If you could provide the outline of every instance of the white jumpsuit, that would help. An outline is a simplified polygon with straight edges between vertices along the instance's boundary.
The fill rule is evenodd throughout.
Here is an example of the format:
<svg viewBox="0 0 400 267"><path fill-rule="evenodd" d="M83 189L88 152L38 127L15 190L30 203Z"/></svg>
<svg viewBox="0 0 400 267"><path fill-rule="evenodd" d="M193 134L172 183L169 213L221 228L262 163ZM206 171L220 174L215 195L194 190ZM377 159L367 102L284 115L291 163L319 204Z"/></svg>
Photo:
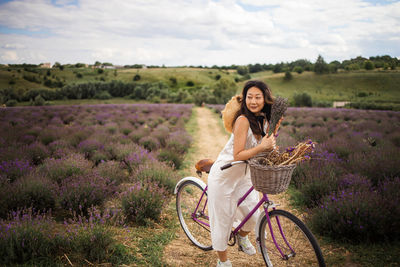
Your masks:
<svg viewBox="0 0 400 267"><path fill-rule="evenodd" d="M246 198L238 208L237 204L239 200L248 190L252 186L249 167L244 164L239 164L221 171L220 167L233 161L233 152L234 134L232 133L229 140L213 165L208 176L208 210L210 219L211 235L213 249L217 251L222 251L226 250L230 235L233 226L237 226L254 207L258 203L259 199L258 193L254 189ZM250 127L249 127L246 140L245 149L249 149L258 145L262 141L257 141ZM251 231L255 226L259 213L258 209L241 229L245 231ZM267 123L264 126L264 131L266 131Z"/></svg>

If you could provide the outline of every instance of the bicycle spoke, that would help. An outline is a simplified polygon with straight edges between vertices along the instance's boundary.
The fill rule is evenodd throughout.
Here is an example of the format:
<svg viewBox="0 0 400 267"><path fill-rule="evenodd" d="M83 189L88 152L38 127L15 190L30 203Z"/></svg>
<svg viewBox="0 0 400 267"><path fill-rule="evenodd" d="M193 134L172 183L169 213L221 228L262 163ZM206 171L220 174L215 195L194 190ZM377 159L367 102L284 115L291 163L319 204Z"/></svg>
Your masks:
<svg viewBox="0 0 400 267"><path fill-rule="evenodd" d="M324 266L324 263L320 249L315 239L304 224L298 219L290 213L280 210L277 210L270 212L270 217L273 234L275 238L275 243L273 240L271 234L269 225L266 217L264 217L259 230L261 248L264 259L267 263L269 258L270 262L277 266ZM278 249L279 248L284 255L283 257Z"/></svg>
<svg viewBox="0 0 400 267"><path fill-rule="evenodd" d="M207 195L203 193L202 187L193 181L187 181L180 186L176 201L178 216L182 227L189 239L197 246L205 250L211 249L211 239L209 227L210 226L204 225L209 223L206 205L207 201ZM196 217L192 217L194 213Z"/></svg>

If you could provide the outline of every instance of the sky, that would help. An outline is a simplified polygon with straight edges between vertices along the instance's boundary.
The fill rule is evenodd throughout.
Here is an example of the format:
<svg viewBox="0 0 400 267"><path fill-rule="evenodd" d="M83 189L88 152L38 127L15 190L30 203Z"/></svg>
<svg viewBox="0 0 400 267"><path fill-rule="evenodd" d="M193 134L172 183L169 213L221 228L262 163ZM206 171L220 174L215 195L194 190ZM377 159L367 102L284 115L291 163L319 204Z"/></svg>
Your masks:
<svg viewBox="0 0 400 267"><path fill-rule="evenodd" d="M0 64L7 64L57 62L64 64L108 62L118 65L145 64L149 65L182 66L243 65L260 63L273 64L281 62L289 62L299 59L305 59L315 62L319 54L328 62L335 60L341 61L359 56L367 57L381 55L400 57L400 1L388 0L200 0L196 1L182 0L0 0Z"/></svg>

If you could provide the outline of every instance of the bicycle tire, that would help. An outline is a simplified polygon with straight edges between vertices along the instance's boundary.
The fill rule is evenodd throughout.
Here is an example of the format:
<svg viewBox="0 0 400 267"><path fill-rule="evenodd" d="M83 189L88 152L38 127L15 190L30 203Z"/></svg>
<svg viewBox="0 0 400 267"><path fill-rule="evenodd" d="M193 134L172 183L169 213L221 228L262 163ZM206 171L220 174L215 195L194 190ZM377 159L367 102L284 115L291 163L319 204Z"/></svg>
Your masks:
<svg viewBox="0 0 400 267"><path fill-rule="evenodd" d="M211 236L209 227L208 227L196 221L191 217L198 204L201 196L203 194L204 188L200 185L194 181L188 180L181 184L178 189L176 196L176 208L179 220L182 228L187 236L192 242L196 246L205 251L212 250ZM196 215L203 221L209 224L208 211L206 206L207 202L207 194L205 193L199 207L198 211Z"/></svg>
<svg viewBox="0 0 400 267"><path fill-rule="evenodd" d="M273 210L268 213L269 215L275 239L285 256L283 257L275 245L271 236L267 218L264 214L258 230L259 232L259 247L266 265L270 267L274 266L318 266L325 267L325 264L322 252L315 238L311 232L302 221L292 214L283 210ZM279 225L280 224L287 242L294 251L294 252L287 246L285 241L280 232Z"/></svg>

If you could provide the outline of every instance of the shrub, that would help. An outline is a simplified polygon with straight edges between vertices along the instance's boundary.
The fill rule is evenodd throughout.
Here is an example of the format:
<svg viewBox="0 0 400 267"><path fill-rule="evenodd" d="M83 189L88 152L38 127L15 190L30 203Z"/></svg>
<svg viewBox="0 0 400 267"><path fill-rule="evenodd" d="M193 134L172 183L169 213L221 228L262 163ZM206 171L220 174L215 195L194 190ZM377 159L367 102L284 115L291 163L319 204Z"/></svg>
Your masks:
<svg viewBox="0 0 400 267"><path fill-rule="evenodd" d="M192 139L191 141L191 137L187 132L181 131L175 131L177 132L172 132L166 140L166 147L171 150L182 154L186 153L190 146Z"/></svg>
<svg viewBox="0 0 400 267"><path fill-rule="evenodd" d="M33 174L24 177L13 184L10 190L10 194L8 202L8 210L16 210L19 208L27 208L31 207L35 210L39 211L50 210L54 210L56 202L55 189L56 191L56 185L52 183L49 179Z"/></svg>
<svg viewBox="0 0 400 267"><path fill-rule="evenodd" d="M113 238L112 232L110 228L104 225L96 224L81 223L73 227L72 225L68 227L70 242L70 249L77 259L75 260L81 260L83 265L88 264L81 259L86 259L92 263L101 264L99 263L107 262L111 256L113 252L113 248L116 242Z"/></svg>
<svg viewBox="0 0 400 267"><path fill-rule="evenodd" d="M293 97L294 101L294 105L297 107L301 107L304 106L308 107L312 107L312 101L311 96L306 93L301 93L303 94L295 94Z"/></svg>
<svg viewBox="0 0 400 267"><path fill-rule="evenodd" d="M336 154L325 152L318 152L312 156L313 160L298 165L295 170L292 177L292 182L301 194L298 197L298 204L304 205L308 207L313 207L319 204L322 198L336 189L338 184L338 179L342 176L343 172L342 168L340 166L341 160L337 158Z"/></svg>
<svg viewBox="0 0 400 267"><path fill-rule="evenodd" d="M58 139L60 140L56 140L48 144L47 148L49 149L52 154L53 154L57 151L61 149L65 149L69 147L69 144L64 140Z"/></svg>
<svg viewBox="0 0 400 267"><path fill-rule="evenodd" d="M77 175L83 175L89 173L91 169L91 163L87 160L80 154L71 154L59 159L49 158L45 160L41 166L39 166L39 172L43 174L59 184L65 179L72 176Z"/></svg>
<svg viewBox="0 0 400 267"><path fill-rule="evenodd" d="M79 143L77 147L80 152L84 153L86 157L90 158L93 154L95 151L104 149L104 147L103 143L95 139L91 139L89 138Z"/></svg>
<svg viewBox="0 0 400 267"><path fill-rule="evenodd" d="M47 148L47 147L42 144L38 142L34 142L25 149L25 152L27 156L34 165L39 165L44 160L50 156L50 152Z"/></svg>
<svg viewBox="0 0 400 267"><path fill-rule="evenodd" d="M54 230L56 225L49 215L42 215L36 214L30 209L14 212L8 221L0 221L0 264L6 266L21 264L38 265L56 265L56 255L60 253L59 248L59 244L62 237L56 234Z"/></svg>
<svg viewBox="0 0 400 267"><path fill-rule="evenodd" d="M0 185L4 183L11 183L18 179L20 177L32 171L33 167L31 165L29 161L25 160L13 159L15 160L4 161L0 162Z"/></svg>
<svg viewBox="0 0 400 267"><path fill-rule="evenodd" d="M316 232L330 237L337 240L355 242L373 242L391 240L398 240L400 233L399 227L400 209L396 203L400 200L399 196L400 184L398 180L386 184L377 190L361 188L344 190L330 195L326 197L320 207L314 210L310 219L311 226ZM381 209L384 204L389 204L389 208ZM389 189L393 186L393 190Z"/></svg>
<svg viewBox="0 0 400 267"><path fill-rule="evenodd" d="M133 81L139 81L141 78L142 77L138 74L137 74L133 77Z"/></svg>
<svg viewBox="0 0 400 267"><path fill-rule="evenodd" d="M161 149L158 154L157 157L158 160L164 162L173 166L174 168L179 169L181 166L183 162L183 155L178 153L177 152L166 149Z"/></svg>
<svg viewBox="0 0 400 267"><path fill-rule="evenodd" d="M160 143L161 146L164 147L166 146L166 140L169 135L170 129L165 125L158 125L153 131L150 135L156 138L157 138Z"/></svg>
<svg viewBox="0 0 400 267"><path fill-rule="evenodd" d="M150 136L145 136L141 138L140 137L139 144L141 145L150 151L153 151L159 148L160 144L158 140L154 137Z"/></svg>
<svg viewBox="0 0 400 267"><path fill-rule="evenodd" d="M110 181L114 182L115 185L118 185L123 182L126 181L127 177L127 173L121 167L121 163L114 161L105 161L107 162L102 162L97 166L96 170L100 176L110 180Z"/></svg>
<svg viewBox="0 0 400 267"><path fill-rule="evenodd" d="M155 159L152 153L140 146L136 146L134 150L127 155L123 160L123 161L126 165L127 166L129 171L131 172L135 170L141 165L142 165L147 162L151 162L155 160Z"/></svg>
<svg viewBox="0 0 400 267"><path fill-rule="evenodd" d="M358 173L364 176L369 178L374 186L375 186L382 182L386 179L392 179L400 176L400 170L396 161L394 158L399 158L400 154L399 150L395 147L375 146L377 147L371 147L366 151L357 151L350 155L347 165L348 170L354 173Z"/></svg>
<svg viewBox="0 0 400 267"><path fill-rule="evenodd" d="M97 93L96 93L93 98L96 99L104 100L109 99L113 98L112 97L108 91L102 91Z"/></svg>
<svg viewBox="0 0 400 267"><path fill-rule="evenodd" d="M4 104L8 107L13 107L17 105L18 103L18 101L14 99L11 99L9 100Z"/></svg>
<svg viewBox="0 0 400 267"><path fill-rule="evenodd" d="M40 133L38 137L39 140L45 145L47 145L56 140L60 138L59 137L58 128L52 127L48 127L50 128L43 129Z"/></svg>
<svg viewBox="0 0 400 267"><path fill-rule="evenodd" d="M289 81L293 79L293 76L290 71L286 71L285 74L284 79L285 81Z"/></svg>
<svg viewBox="0 0 400 267"><path fill-rule="evenodd" d="M133 186L126 192L122 196L121 202L123 211L129 221L142 225L146 225L149 219L159 221L161 212L163 207L167 204L168 199L165 195L164 189L160 187L155 183L143 182L138 182Z"/></svg>
<svg viewBox="0 0 400 267"><path fill-rule="evenodd" d="M37 95L34 99L33 105L37 106L41 106L45 105L46 102L44 98L39 94L40 95Z"/></svg>
<svg viewBox="0 0 400 267"><path fill-rule="evenodd" d="M88 174L84 175L79 175L68 178L62 181L60 188L59 195L59 199L61 207L67 210L71 210L77 212L81 212L86 215L89 208L93 206L100 205L110 196L116 191L116 187L109 179L99 176L95 174Z"/></svg>
<svg viewBox="0 0 400 267"><path fill-rule="evenodd" d="M138 180L143 182L148 181L157 183L161 186L167 188L168 192L173 193L177 179L177 175L176 174L171 167L156 161L153 161L139 166L137 170L131 176L131 180Z"/></svg>
<svg viewBox="0 0 400 267"><path fill-rule="evenodd" d="M151 129L143 127L141 127L136 130L131 132L128 136L133 142L138 143L141 138L149 135L151 131Z"/></svg>
<svg viewBox="0 0 400 267"><path fill-rule="evenodd" d="M295 67L294 67L293 71L299 73L297 74L301 74L303 72L303 68L301 66L297 66Z"/></svg>

